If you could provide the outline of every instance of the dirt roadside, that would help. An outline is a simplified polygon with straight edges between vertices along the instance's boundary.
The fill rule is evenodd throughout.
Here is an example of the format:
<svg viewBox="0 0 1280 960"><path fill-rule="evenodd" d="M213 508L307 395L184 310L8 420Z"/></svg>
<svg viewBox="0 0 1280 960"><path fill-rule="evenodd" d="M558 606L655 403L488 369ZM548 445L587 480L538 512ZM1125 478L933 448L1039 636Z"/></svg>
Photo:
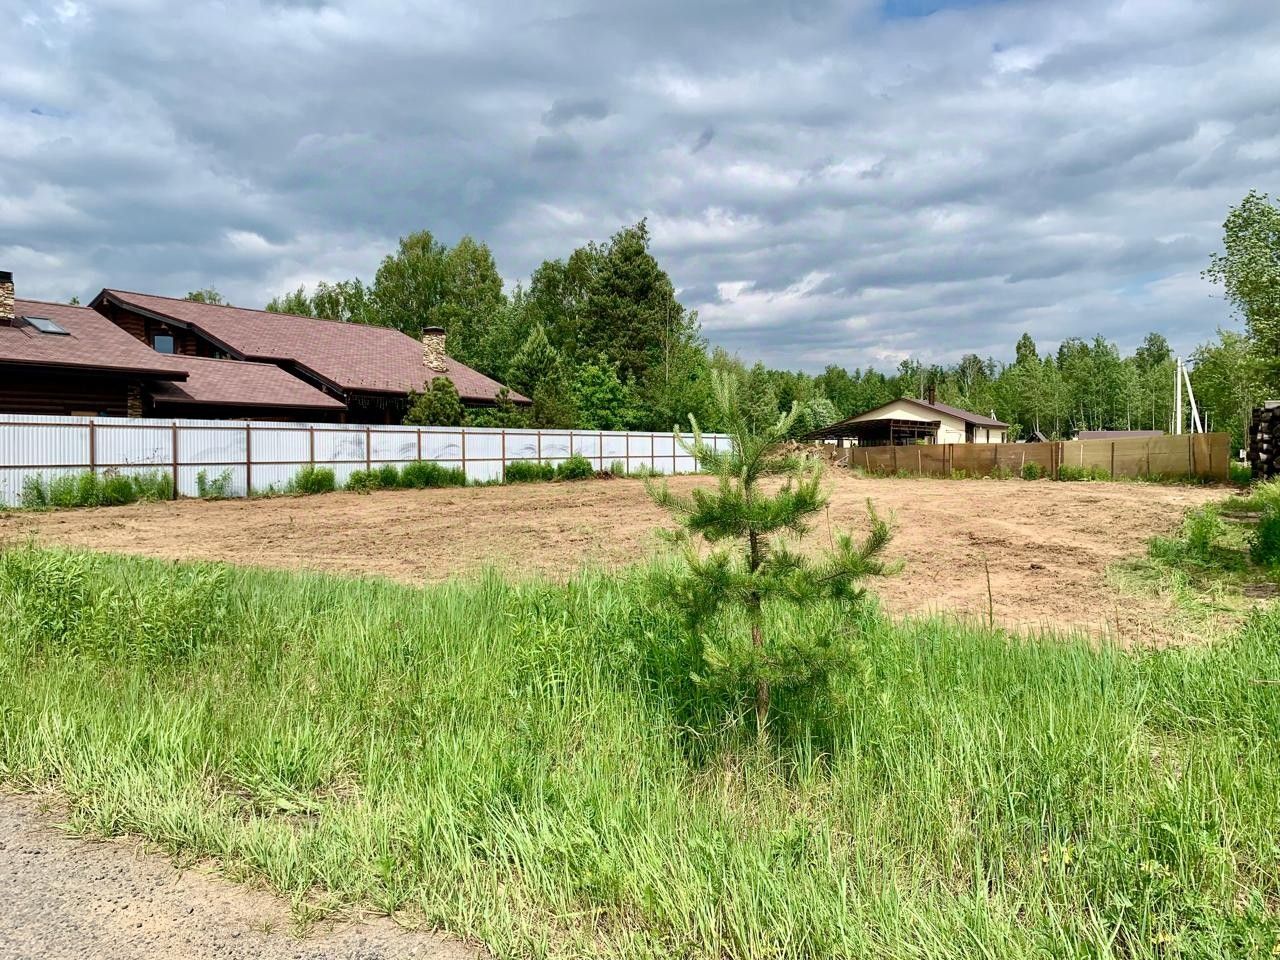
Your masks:
<svg viewBox="0 0 1280 960"><path fill-rule="evenodd" d="M179 871L163 856L146 852L136 841L85 842L55 828L56 815L43 810L33 798L0 792L0 959L18 960L310 960L477 960L485 955L472 948L424 933L409 931L384 918L365 923L315 927L302 939L295 937L286 904L275 896L224 880L201 868Z"/></svg>
<svg viewBox="0 0 1280 960"><path fill-rule="evenodd" d="M415 584L494 566L512 573L565 577L587 564L614 568L640 560L660 546L653 530L669 518L652 504L639 480L599 480L579 483L349 494L218 502L185 501L53 513L0 515L0 542L34 537L41 542L178 559L207 559L272 567L386 576ZM831 507L811 539L824 543L828 526L865 528L867 498L894 520L896 533L888 553L906 562L902 573L875 585L889 610L900 615L939 612L985 617L988 603L985 561L989 567L995 618L1004 625L1024 629L1048 627L1081 629L1132 644L1183 642L1199 638L1182 634L1167 599L1123 595L1107 584L1106 568L1119 559L1141 554L1149 537L1175 529L1186 508L1228 496L1224 489L1139 484L860 478L833 472ZM674 489L687 490L707 480L683 476L672 481Z"/></svg>

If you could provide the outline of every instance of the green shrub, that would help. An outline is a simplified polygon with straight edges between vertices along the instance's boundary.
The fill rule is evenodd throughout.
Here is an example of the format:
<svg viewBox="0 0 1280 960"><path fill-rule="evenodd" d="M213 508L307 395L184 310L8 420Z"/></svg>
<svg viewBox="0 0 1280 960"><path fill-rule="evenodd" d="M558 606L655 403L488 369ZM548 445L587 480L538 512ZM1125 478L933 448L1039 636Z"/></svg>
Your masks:
<svg viewBox="0 0 1280 960"><path fill-rule="evenodd" d="M1042 479L1045 475L1045 470L1042 465L1037 462L1032 461L1023 464L1019 472L1020 476L1024 480L1030 481Z"/></svg>
<svg viewBox="0 0 1280 960"><path fill-rule="evenodd" d="M627 471L626 464L620 460L613 460L608 471L615 477L627 477Z"/></svg>
<svg viewBox="0 0 1280 960"><path fill-rule="evenodd" d="M555 467L555 476L556 480L570 481L590 478L595 475L595 468L587 458L577 453L575 453Z"/></svg>
<svg viewBox="0 0 1280 960"><path fill-rule="evenodd" d="M116 474L103 477L96 490L97 502L103 505L126 505L137 501L138 493L130 477Z"/></svg>
<svg viewBox="0 0 1280 960"><path fill-rule="evenodd" d="M367 470L355 470L348 477L344 485L345 490L353 492L367 492L378 489L376 472Z"/></svg>
<svg viewBox="0 0 1280 960"><path fill-rule="evenodd" d="M505 470L505 481L509 483L540 482L554 480L556 475L555 467L548 463L529 461L516 461L507 464Z"/></svg>
<svg viewBox="0 0 1280 960"><path fill-rule="evenodd" d="M401 472L400 482L403 487L416 489L465 486L467 482L465 472L460 468L450 468L434 462L426 461L418 461L405 465Z"/></svg>
<svg viewBox="0 0 1280 960"><path fill-rule="evenodd" d="M398 489L401 485L401 475L399 470L394 464L385 464L375 469L377 489Z"/></svg>
<svg viewBox="0 0 1280 960"><path fill-rule="evenodd" d="M224 470L216 476L210 477L207 470L202 469L198 472L196 480L198 498L208 500L216 500L225 499L231 496L232 486L232 472L229 468Z"/></svg>
<svg viewBox="0 0 1280 960"><path fill-rule="evenodd" d="M313 464L307 464L286 484L285 492L291 494L316 494L333 492L336 488L335 472L332 468L318 467Z"/></svg>

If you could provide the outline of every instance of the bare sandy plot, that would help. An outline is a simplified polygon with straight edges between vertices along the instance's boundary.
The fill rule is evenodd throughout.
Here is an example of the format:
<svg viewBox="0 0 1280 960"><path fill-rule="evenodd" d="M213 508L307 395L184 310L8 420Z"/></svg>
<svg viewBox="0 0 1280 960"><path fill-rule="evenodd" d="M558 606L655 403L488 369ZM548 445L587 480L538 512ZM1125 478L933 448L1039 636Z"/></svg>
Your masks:
<svg viewBox="0 0 1280 960"><path fill-rule="evenodd" d="M653 530L667 520L635 480L598 480L578 483L333 495L208 503L187 501L55 513L0 515L0 542L34 536L38 541L177 559L207 559L281 568L382 575L412 583L438 580L492 566L512 572L564 577L588 564L611 567L633 563L662 547ZM859 478L840 473L831 477L830 523L835 527L866 528L866 499L894 518L896 533L889 554L906 562L902 573L875 586L890 610L904 615L940 611L986 616L988 564L996 620L1011 627L1079 627L1097 635L1110 634L1127 643L1186 641L1165 600L1122 595L1107 584L1106 568L1117 560L1143 553L1148 537L1175 529L1185 508L1227 496L1225 490L1133 484ZM672 481L679 490L707 482L704 478L684 477ZM826 540L825 519L813 537Z"/></svg>

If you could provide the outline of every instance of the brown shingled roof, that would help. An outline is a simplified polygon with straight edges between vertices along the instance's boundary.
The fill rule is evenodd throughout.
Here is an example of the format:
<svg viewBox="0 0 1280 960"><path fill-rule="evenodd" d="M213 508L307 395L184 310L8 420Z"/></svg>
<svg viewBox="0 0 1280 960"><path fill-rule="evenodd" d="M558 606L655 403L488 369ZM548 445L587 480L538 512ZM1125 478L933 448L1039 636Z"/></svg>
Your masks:
<svg viewBox="0 0 1280 960"><path fill-rule="evenodd" d="M73 368L83 371L106 371L132 374L145 378L172 380L186 379L186 372L173 362L173 358L158 354L93 310L62 304L16 299L14 305L17 326L0 326L0 363L48 367ZM20 319L25 316L45 317L67 331L66 335L43 333Z"/></svg>
<svg viewBox="0 0 1280 960"><path fill-rule="evenodd" d="M318 409L339 411L345 409L345 404L312 387L273 364L244 361L177 356L173 359L187 370L189 376L185 382L160 384L151 390L152 399L161 404L203 405Z"/></svg>
<svg viewBox="0 0 1280 960"><path fill-rule="evenodd" d="M343 390L403 394L420 390L436 376L448 375L463 400L493 402L503 385L452 359L447 359L447 370L440 374L423 366L423 345L398 330L183 300L105 288L94 300L95 306L106 298L121 305L193 328L234 355L243 359L291 362L320 379ZM512 391L509 398L518 403L528 403L527 399Z"/></svg>

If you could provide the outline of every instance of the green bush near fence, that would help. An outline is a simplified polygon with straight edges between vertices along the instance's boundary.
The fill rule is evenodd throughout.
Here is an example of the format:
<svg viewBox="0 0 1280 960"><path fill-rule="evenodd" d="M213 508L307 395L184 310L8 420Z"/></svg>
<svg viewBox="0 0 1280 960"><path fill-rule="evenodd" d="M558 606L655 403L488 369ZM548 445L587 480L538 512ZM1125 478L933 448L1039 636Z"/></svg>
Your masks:
<svg viewBox="0 0 1280 960"><path fill-rule="evenodd" d="M591 478L596 472L594 465L585 456L575 453L557 465L534 461L517 461L506 464L504 482L511 483L546 482L555 480L570 481ZM622 466L621 461L615 461L614 468ZM617 475L616 468L613 472Z"/></svg>
<svg viewBox="0 0 1280 960"><path fill-rule="evenodd" d="M549 463L530 461L516 461L507 464L505 468L505 482L512 483L547 482L555 479L555 466Z"/></svg>
<svg viewBox="0 0 1280 960"><path fill-rule="evenodd" d="M418 489L463 486L467 485L467 478L463 469L446 467L432 461L417 461L404 466L401 472L401 485L406 488Z"/></svg>
<svg viewBox="0 0 1280 960"><path fill-rule="evenodd" d="M70 508L125 505L136 502L171 499L173 495L172 477L163 471L151 471L135 474L108 473L98 474L90 470L51 477L30 476L23 482L20 504L23 509L65 509Z"/></svg>
<svg viewBox="0 0 1280 960"><path fill-rule="evenodd" d="M378 490L435 488L442 487L467 486L466 473L460 468L451 468L429 461L417 461L400 468L390 464L369 470L356 470L349 476L344 488L353 492L368 492Z"/></svg>
<svg viewBox="0 0 1280 960"><path fill-rule="evenodd" d="M1039 462L1031 461L1023 464L1020 469L1019 474L1022 480L1032 481L1041 479L1047 474L1045 469Z"/></svg>
<svg viewBox="0 0 1280 960"><path fill-rule="evenodd" d="M575 453L555 467L555 476L557 480L571 481L592 478L595 474L595 469L591 462L583 455Z"/></svg>
<svg viewBox="0 0 1280 960"><path fill-rule="evenodd" d="M306 465L286 485L285 492L291 494L316 494L332 492L336 489L335 471L331 468Z"/></svg>

